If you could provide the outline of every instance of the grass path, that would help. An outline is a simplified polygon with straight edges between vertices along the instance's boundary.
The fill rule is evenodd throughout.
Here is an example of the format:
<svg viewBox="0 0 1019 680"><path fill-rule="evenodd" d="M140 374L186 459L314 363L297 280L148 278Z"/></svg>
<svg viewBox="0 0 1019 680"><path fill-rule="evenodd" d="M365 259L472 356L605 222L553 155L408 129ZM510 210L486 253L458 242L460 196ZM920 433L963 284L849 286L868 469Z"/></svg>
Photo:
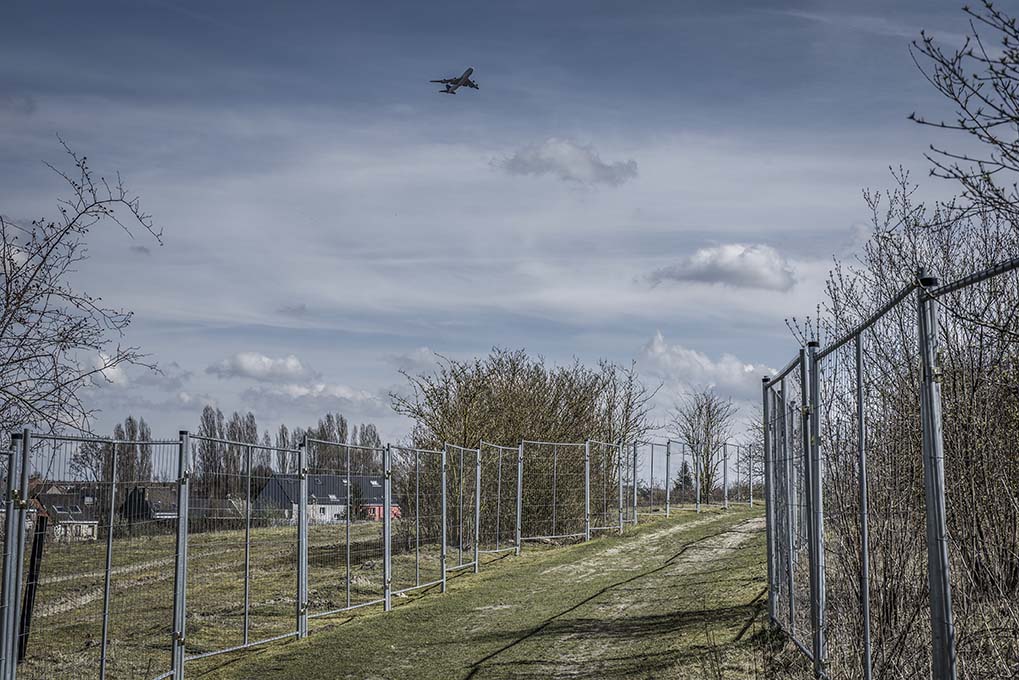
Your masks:
<svg viewBox="0 0 1019 680"><path fill-rule="evenodd" d="M452 577L448 593L397 599L392 613L370 612L325 623L306 640L256 650L189 670L188 676L212 680L265 679L432 680L534 678L634 679L639 678L745 679L760 677L760 646L752 640L762 618L765 585L763 511L745 509L713 510L697 515L686 510L628 531L624 534L555 550L527 549L521 557L506 557L483 566L481 574Z"/></svg>

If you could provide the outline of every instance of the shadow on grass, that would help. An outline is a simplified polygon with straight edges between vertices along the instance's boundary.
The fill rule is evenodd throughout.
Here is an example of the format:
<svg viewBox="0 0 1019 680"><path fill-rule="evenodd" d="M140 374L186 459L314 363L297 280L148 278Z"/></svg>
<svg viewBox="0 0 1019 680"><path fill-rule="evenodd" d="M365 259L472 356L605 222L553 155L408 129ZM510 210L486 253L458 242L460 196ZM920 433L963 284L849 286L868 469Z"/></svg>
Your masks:
<svg viewBox="0 0 1019 680"><path fill-rule="evenodd" d="M661 635L675 635L687 630L702 630L706 624L731 623L734 617L741 618L753 608L753 604L725 608L657 614L617 620L591 619L562 620L567 616L609 593L668 569L689 552L703 548L700 544L734 531L725 529L686 543L674 554L655 567L608 585L564 610L527 629L478 638L492 642L507 641L502 646L475 662L463 679L473 680L484 670L487 676L521 678L550 676L550 665L565 664L564 660L530 660L496 661L499 656L530 640L546 638L553 639L572 636L594 639L602 638L607 641ZM589 668L578 668L576 664L570 664L569 676L584 678L628 678L639 672L647 672L672 666L683 661L698 659L701 653L694 649L653 652L642 651L636 654L601 658Z"/></svg>

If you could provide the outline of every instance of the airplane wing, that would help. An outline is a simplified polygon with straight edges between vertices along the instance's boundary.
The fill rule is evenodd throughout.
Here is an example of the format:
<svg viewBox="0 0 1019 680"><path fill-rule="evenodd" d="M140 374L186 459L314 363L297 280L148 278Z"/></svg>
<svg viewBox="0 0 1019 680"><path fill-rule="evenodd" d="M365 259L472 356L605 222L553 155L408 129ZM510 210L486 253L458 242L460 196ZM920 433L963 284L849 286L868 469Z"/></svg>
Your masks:
<svg viewBox="0 0 1019 680"><path fill-rule="evenodd" d="M469 79L468 78L464 84L464 85L471 88L475 89L479 89L479 87L477 83Z"/></svg>
<svg viewBox="0 0 1019 680"><path fill-rule="evenodd" d="M451 84L455 83L460 79L456 78L449 78L445 79L430 80L429 82L435 83L446 84Z"/></svg>

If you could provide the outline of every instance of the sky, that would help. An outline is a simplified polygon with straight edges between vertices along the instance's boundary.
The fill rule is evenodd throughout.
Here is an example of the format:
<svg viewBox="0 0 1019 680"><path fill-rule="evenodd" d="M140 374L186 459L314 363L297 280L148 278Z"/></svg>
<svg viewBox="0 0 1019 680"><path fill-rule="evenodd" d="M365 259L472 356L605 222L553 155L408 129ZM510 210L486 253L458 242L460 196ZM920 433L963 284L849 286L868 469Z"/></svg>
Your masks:
<svg viewBox="0 0 1019 680"><path fill-rule="evenodd" d="M262 427L311 424L328 411L377 424L384 439L404 439L411 424L392 413L387 394L406 385L398 371L430 371L437 353L458 359L486 354L492 347L522 348L551 362L634 361L648 383L662 386L654 412L660 423L680 395L706 385L737 401L747 416L760 398L760 376L786 363L798 347L784 320L816 309L833 257L849 260L862 244L869 215L861 190L890 186L889 167L905 167L931 196L948 197L955 187L928 177L924 151L941 136L906 119L913 110L934 118L948 111L913 63L908 47L923 28L949 47L960 44L969 25L956 2L501 2L183 2L164 0L88 3L11 1L0 29L0 213L19 222L53 215L64 187L44 163L64 164L57 134L102 173L118 171L164 233L163 242L108 226L90 234L88 259L74 275L74 284L136 315L121 343L139 346L161 367L161 374L130 367L91 389L85 401L100 410L93 427L104 433L129 413L147 418L157 436L196 428L202 405L255 413ZM480 88L445 97L428 80L458 75L469 65Z"/></svg>

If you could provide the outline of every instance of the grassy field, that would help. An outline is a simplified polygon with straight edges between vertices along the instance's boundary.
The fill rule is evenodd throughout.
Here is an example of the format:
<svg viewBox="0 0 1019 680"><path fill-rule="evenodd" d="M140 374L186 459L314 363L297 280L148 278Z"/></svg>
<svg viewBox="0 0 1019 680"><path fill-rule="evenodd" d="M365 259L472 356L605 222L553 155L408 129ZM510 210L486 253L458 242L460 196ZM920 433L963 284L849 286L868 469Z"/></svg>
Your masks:
<svg viewBox="0 0 1019 680"><path fill-rule="evenodd" d="M765 584L763 511L734 507L726 512L713 507L700 515L684 510L629 530L625 534L552 550L529 548L522 556L488 560L479 576L464 574L451 579L448 594L397 598L393 613L375 609L319 621L308 640L283 643L189 664L189 676L218 680L271 678L307 680L409 678L428 680L519 678L646 678L741 679L767 677L761 663L768 636L762 632Z"/></svg>
<svg viewBox="0 0 1019 680"><path fill-rule="evenodd" d="M56 667L64 678L98 678L105 565L105 542L48 543L44 551L25 663L19 667L19 678L53 678ZM107 678L146 680L170 669L175 537L168 533L160 535L117 536L113 544ZM192 656L237 645L244 641L244 531L231 530L192 534L189 539L186 653ZM292 526L253 528L251 535L248 632L251 641L288 633L296 627L296 528ZM314 525L309 528L309 607L312 614L347 606L344 525ZM356 605L383 597L381 522L365 522L352 526L350 603ZM393 557L394 589L440 578L438 545L424 544L417 565L413 554L399 553Z"/></svg>

